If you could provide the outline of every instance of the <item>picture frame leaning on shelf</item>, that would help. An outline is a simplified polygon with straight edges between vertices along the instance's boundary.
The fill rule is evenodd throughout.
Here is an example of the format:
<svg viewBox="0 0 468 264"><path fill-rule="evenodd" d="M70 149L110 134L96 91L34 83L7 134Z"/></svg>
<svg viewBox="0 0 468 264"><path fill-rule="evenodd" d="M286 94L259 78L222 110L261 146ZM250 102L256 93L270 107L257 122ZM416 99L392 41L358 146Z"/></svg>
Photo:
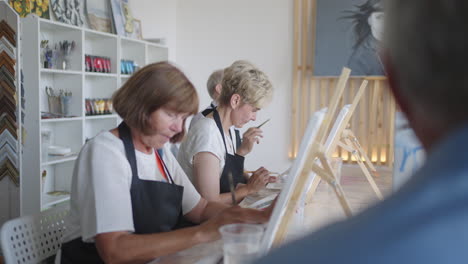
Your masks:
<svg viewBox="0 0 468 264"><path fill-rule="evenodd" d="M135 19L133 19L133 31L131 35L131 37L137 39L141 40L143 39L142 34L142 29L141 20Z"/></svg>
<svg viewBox="0 0 468 264"><path fill-rule="evenodd" d="M121 5L121 0L110 0L111 4L112 15L112 19L114 27L114 31L117 35L122 36L126 36L125 31L124 24L124 20Z"/></svg>
<svg viewBox="0 0 468 264"><path fill-rule="evenodd" d="M49 0L44 0L40 3L36 2L37 1L19 0L8 0L9 5L21 16L19 17L25 17L29 14L32 13L37 15L42 18L46 19L50 19L49 2Z"/></svg>
<svg viewBox="0 0 468 264"><path fill-rule="evenodd" d="M88 0L86 3L86 14L88 21L89 27L94 30L109 33L114 33L113 29L112 18L111 3L107 0Z"/></svg>

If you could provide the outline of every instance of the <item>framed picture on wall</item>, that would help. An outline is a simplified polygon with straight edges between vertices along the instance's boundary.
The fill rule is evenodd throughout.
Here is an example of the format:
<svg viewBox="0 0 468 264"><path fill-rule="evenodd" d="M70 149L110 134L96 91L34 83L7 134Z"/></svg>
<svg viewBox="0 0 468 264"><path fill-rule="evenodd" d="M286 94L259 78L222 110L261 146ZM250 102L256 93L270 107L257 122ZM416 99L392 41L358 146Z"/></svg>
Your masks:
<svg viewBox="0 0 468 264"><path fill-rule="evenodd" d="M102 32L113 33L112 20L112 14L109 0L88 0L86 4L86 10L88 22L90 28Z"/></svg>
<svg viewBox="0 0 468 264"><path fill-rule="evenodd" d="M125 35L130 38L134 31L134 26L132 13L129 5L128 0L120 0L121 6L122 15L125 32Z"/></svg>
<svg viewBox="0 0 468 264"><path fill-rule="evenodd" d="M118 35L122 36L126 36L124 25L124 19L122 14L123 14L121 6L121 0L110 0L111 4L113 22L115 29L115 33Z"/></svg>
<svg viewBox="0 0 468 264"><path fill-rule="evenodd" d="M128 0L111 0L111 5L114 24L115 26L115 30L118 35L123 36L131 37L133 33L134 29L134 25L132 13L129 5Z"/></svg>
<svg viewBox="0 0 468 264"><path fill-rule="evenodd" d="M50 19L49 2L49 0L36 1L24 0L8 0L9 4L20 16L21 17L26 17L28 14L33 13L37 15L42 18L49 19Z"/></svg>
<svg viewBox="0 0 468 264"><path fill-rule="evenodd" d="M60 22L76 26L80 26L87 27L85 16L85 9L84 11L85 4L85 0L51 0L50 4L50 8L54 16L53 19ZM36 3L40 1L36 1Z"/></svg>
<svg viewBox="0 0 468 264"><path fill-rule="evenodd" d="M385 72L379 52L382 38L384 17L383 0L316 0L316 26L315 43L314 76L338 76L343 66L350 68L353 76L384 76Z"/></svg>
<svg viewBox="0 0 468 264"><path fill-rule="evenodd" d="M131 37L137 39L143 39L142 34L142 30L141 21L137 19L133 19L133 32L131 33Z"/></svg>

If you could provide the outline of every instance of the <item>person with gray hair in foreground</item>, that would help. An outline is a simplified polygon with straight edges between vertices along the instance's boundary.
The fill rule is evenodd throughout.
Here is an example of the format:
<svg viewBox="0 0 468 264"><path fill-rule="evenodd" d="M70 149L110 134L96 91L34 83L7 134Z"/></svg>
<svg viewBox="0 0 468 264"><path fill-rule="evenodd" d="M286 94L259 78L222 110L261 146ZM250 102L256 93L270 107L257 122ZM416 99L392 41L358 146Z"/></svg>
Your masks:
<svg viewBox="0 0 468 264"><path fill-rule="evenodd" d="M468 163L459 150L468 149L468 81L466 77L468 52L468 2L452 0L393 0L385 2L386 15L383 54L390 87L401 109L427 152L427 161L400 190L382 202L348 220L331 225L304 238L273 251L256 263L345 263L349 264L432 263L468 263Z"/></svg>

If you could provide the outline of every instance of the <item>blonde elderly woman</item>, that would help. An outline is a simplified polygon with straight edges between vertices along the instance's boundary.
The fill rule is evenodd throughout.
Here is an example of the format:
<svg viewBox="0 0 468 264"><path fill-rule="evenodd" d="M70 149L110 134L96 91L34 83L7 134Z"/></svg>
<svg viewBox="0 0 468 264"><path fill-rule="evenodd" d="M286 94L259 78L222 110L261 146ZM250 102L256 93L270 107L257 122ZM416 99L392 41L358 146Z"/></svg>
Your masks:
<svg viewBox="0 0 468 264"><path fill-rule="evenodd" d="M267 184L269 180L269 171L262 167L255 171L248 180L244 175L244 155L236 151L233 136L229 133L231 125L241 129L247 122L256 120L256 113L271 100L273 91L272 86L266 75L250 63L246 61L237 61L224 70L221 94L218 100L219 105L212 111L204 112L204 116L193 125L189 131L186 139L182 142L178 155L178 161L202 197L210 201L217 201L227 204L232 202L230 193L229 173L232 173L235 189L237 202L241 201L247 195L256 192ZM251 128L249 136L244 134L244 142L250 150L254 143L259 143L259 137L263 136L260 128Z"/></svg>
<svg viewBox="0 0 468 264"><path fill-rule="evenodd" d="M181 71L166 61L148 65L135 73L113 96L114 109L124 120L118 127L101 133L86 143L83 147L75 164L72 185L70 217L68 221L67 231L62 240L61 263L146 263L158 257L191 247L196 244L215 240L219 238L218 228L225 224L239 222L265 222L272 210L262 211L232 207L228 208L225 204L208 201L199 195L171 153L166 143L179 141L184 135L184 124L187 117L195 113L198 107L198 97L194 87ZM186 220L182 216L192 222L202 224L195 227L181 228L181 224Z"/></svg>

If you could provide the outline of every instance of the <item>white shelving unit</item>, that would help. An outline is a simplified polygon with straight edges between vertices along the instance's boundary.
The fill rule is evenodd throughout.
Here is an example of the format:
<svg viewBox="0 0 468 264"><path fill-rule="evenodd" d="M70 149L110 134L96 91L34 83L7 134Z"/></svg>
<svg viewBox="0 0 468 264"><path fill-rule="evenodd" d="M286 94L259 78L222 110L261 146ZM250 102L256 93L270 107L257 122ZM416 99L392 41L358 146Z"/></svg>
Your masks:
<svg viewBox="0 0 468 264"><path fill-rule="evenodd" d="M23 151L23 171L21 187L21 215L35 213L68 200L74 163L83 144L90 138L104 130L108 130L116 126L120 120L117 114L85 116L85 98L111 98L113 92L121 86L131 75L120 74L120 60L132 60L140 67L153 62L164 61L168 60L168 48L164 46L81 28L39 18L34 15L21 19L22 27L22 61L24 77L26 107L25 125L26 135ZM75 41L76 45L70 60L68 69L47 69L42 67L40 42L48 39L50 47L61 41ZM45 87L50 86L57 90L61 89L72 92L70 111L72 117L48 119L41 119L41 111L48 112L48 102ZM111 73L85 72L85 54L111 58ZM66 156L51 156L46 153L46 147L40 135L46 131L50 136L50 145L56 145L71 148L71 154Z"/></svg>

